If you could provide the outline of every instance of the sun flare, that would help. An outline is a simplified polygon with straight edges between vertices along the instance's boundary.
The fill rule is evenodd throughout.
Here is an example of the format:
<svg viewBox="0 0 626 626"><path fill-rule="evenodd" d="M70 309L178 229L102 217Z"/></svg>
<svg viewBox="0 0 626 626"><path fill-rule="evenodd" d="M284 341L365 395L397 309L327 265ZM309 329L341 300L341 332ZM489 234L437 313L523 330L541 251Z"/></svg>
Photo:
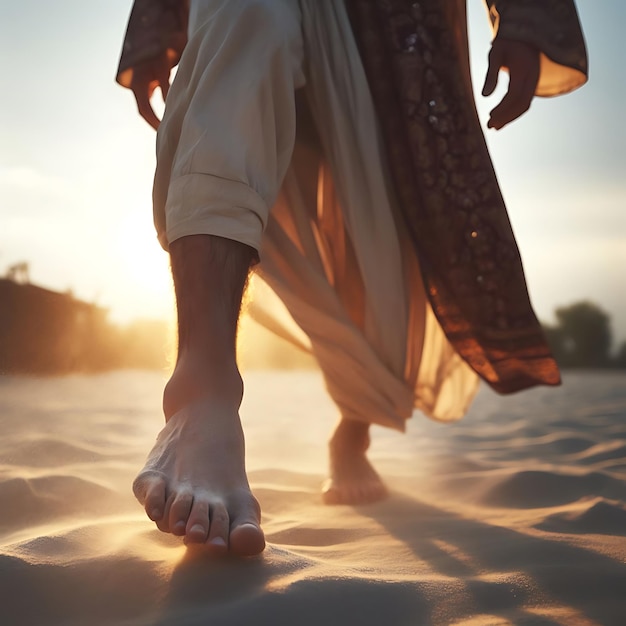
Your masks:
<svg viewBox="0 0 626 626"><path fill-rule="evenodd" d="M169 266L169 258L167 254L160 246L157 240L153 226L146 212L137 210L124 217L119 226L118 251L125 267L125 281L133 284L134 294L137 299L153 298L161 298L165 301L171 301L172 284Z"/></svg>

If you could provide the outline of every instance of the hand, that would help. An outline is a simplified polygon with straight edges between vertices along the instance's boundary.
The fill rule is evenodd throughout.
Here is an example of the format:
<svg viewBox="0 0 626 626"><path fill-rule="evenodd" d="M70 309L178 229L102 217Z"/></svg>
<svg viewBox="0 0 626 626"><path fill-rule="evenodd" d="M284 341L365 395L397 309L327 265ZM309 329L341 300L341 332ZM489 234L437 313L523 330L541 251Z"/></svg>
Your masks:
<svg viewBox="0 0 626 626"><path fill-rule="evenodd" d="M150 99L156 88L159 86L164 102L169 90L170 63L165 53L154 59L141 63L134 68L130 87L134 93L140 115L156 130L161 122L153 110Z"/></svg>
<svg viewBox="0 0 626 626"><path fill-rule="evenodd" d="M500 69L508 69L510 76L508 90L502 100L490 113L490 117L487 126L498 130L519 117L528 110L535 93L539 77L540 66L539 51L530 45L522 42L496 38L493 43L489 56L489 64L485 81L482 92L482 96L488 96L492 94L497 86Z"/></svg>

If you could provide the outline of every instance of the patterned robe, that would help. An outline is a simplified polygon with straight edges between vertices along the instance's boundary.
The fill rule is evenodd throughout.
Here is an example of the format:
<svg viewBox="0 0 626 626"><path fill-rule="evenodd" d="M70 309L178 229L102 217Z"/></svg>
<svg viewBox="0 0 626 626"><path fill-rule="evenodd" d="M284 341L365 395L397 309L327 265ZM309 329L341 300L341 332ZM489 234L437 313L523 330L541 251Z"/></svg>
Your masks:
<svg viewBox="0 0 626 626"><path fill-rule="evenodd" d="M529 301L520 257L476 112L470 80L465 0L345 0L384 136L391 173L400 210L419 259L424 286L433 311L451 345L480 377L499 393L510 393L539 384L555 385L560 382L559 372ZM529 43L541 52L541 70L536 96L552 96L570 91L585 83L588 68L585 46L573 0L486 0L495 36ZM188 7L186 0L136 0L128 27L116 80L129 88L134 66L166 52L173 68L185 47Z"/></svg>

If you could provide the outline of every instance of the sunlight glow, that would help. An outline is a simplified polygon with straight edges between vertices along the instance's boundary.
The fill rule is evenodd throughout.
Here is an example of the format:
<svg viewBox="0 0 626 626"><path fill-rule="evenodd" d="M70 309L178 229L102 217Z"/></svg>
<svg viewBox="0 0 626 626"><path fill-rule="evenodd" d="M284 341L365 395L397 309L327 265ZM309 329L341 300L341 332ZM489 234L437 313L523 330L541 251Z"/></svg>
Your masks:
<svg viewBox="0 0 626 626"><path fill-rule="evenodd" d="M125 281L134 288L133 297L139 302L130 304L136 304L145 299L159 299L170 302L172 291L172 284L169 266L169 258L167 254L159 245L152 225L144 212L139 210L130 213L122 219L119 225L116 247L119 260L126 270Z"/></svg>
<svg viewBox="0 0 626 626"><path fill-rule="evenodd" d="M169 293L171 283L168 266L168 257L158 244L152 226L146 223L145 215L137 211L125 217L120 225L118 245L127 263L128 273L141 289L157 292L165 296Z"/></svg>

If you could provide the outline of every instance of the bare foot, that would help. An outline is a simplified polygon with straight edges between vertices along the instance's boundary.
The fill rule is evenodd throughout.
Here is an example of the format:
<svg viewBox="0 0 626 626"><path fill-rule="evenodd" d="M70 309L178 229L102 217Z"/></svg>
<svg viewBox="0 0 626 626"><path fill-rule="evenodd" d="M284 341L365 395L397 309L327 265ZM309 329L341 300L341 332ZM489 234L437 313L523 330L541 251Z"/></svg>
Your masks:
<svg viewBox="0 0 626 626"><path fill-rule="evenodd" d="M215 402L204 400L192 403L169 418L148 458L144 468L139 474L133 485L135 495L160 530L184 537L187 544L204 544L216 554L229 552L241 556L252 556L262 552L266 544L260 525L260 508L250 489L245 471L243 434L238 414Z"/></svg>
<svg viewBox="0 0 626 626"><path fill-rule="evenodd" d="M370 443L368 424L347 420L341 420L334 433L329 445L330 461L330 476L323 486L322 491L323 500L327 504L361 504L374 502L384 498L388 495L386 487L379 476L366 457L366 452Z"/></svg>

